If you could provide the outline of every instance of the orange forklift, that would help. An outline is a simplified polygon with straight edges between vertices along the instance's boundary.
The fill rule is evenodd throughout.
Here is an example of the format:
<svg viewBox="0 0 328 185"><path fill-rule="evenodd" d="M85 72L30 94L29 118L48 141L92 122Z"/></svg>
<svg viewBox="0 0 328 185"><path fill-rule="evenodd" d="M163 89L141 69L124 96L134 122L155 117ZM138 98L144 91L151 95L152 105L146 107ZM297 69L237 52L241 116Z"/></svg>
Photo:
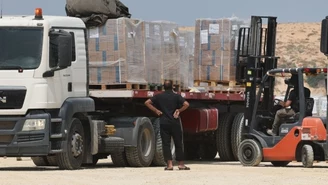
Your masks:
<svg viewBox="0 0 328 185"><path fill-rule="evenodd" d="M242 165L247 166L257 166L262 162L270 162L275 166L286 166L292 161L302 162L303 166L308 168L313 166L313 161L328 161L327 119L327 117L316 117L312 116L312 112L314 104L314 99L310 97L306 98L304 91L304 76L319 75L323 75L327 76L327 68L294 68L284 69L274 68L269 70L259 79L259 74L262 70L255 61L259 58L265 60L278 58L273 55L261 56L255 56L251 54L247 56L248 66L246 70L247 76L246 81L245 104L244 116L242 134L242 141L239 145L238 150L238 158ZM274 99L272 104L263 101L263 97L273 94L273 83L278 76L284 78L292 75L298 84L298 97L297 102L299 110L293 117L284 117L276 135L269 135L266 131L271 128L277 111L282 108L278 102L282 100ZM321 40L321 44L320 48L321 52L328 56L328 17L322 21ZM287 100L290 90L294 88L295 83L291 83L290 79L286 79L285 82L287 86L285 100ZM254 35L254 33L249 34Z"/></svg>

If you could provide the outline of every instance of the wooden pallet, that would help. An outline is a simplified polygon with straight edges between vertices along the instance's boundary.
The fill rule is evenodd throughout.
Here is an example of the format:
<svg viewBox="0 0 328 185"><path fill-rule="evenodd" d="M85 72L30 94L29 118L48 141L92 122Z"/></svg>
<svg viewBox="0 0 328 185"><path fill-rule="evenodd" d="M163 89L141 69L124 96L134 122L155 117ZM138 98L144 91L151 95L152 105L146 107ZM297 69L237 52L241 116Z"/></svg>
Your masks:
<svg viewBox="0 0 328 185"><path fill-rule="evenodd" d="M212 87L217 87L218 85L231 86L235 86L236 84L236 82L234 81L207 81L195 80L194 82L194 86L196 87L200 87L202 83L205 84L207 84L207 86Z"/></svg>
<svg viewBox="0 0 328 185"><path fill-rule="evenodd" d="M149 86L146 84L141 84L129 83L126 83L122 84L111 84L93 85L89 85L89 89L94 90L117 90L121 89L126 90L149 90Z"/></svg>

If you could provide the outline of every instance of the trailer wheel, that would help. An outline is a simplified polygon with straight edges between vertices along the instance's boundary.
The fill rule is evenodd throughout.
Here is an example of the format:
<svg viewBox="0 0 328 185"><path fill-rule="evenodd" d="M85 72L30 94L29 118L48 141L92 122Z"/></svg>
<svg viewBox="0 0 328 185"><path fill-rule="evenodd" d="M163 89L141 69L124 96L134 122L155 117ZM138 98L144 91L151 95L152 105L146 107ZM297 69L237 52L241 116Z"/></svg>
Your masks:
<svg viewBox="0 0 328 185"><path fill-rule="evenodd" d="M31 158L33 162L36 166L49 166L49 164L46 156L42 156L44 157L31 157Z"/></svg>
<svg viewBox="0 0 328 185"><path fill-rule="evenodd" d="M84 145L85 141L84 134L84 130L82 124L80 120L76 118L74 118L73 117L71 126L68 133L68 138L65 148L66 152L61 153L57 154L57 162L60 169L63 169L72 170L80 168L82 164L85 151Z"/></svg>
<svg viewBox="0 0 328 185"><path fill-rule="evenodd" d="M149 167L152 161L155 153L155 137L154 130L150 121L147 117L142 119L141 120L141 124L138 131L137 147L127 147L126 150L126 154L127 160L130 166L135 167Z"/></svg>
<svg viewBox="0 0 328 185"><path fill-rule="evenodd" d="M58 164L57 165L57 160L56 156L47 156L47 160L49 164L49 166L57 166Z"/></svg>
<svg viewBox="0 0 328 185"><path fill-rule="evenodd" d="M242 141L239 147L238 154L239 161L240 161L243 166L258 166L262 160L262 152L260 144L256 141L252 139L247 139L243 141Z"/></svg>
<svg viewBox="0 0 328 185"><path fill-rule="evenodd" d="M216 143L218 152L221 160L224 161L231 161L234 159L232 151L231 140L231 133L232 123L234 118L234 114L232 113L228 113L221 116L224 118L219 120L223 120L218 123L218 128L216 132Z"/></svg>
<svg viewBox="0 0 328 185"><path fill-rule="evenodd" d="M313 166L314 158L314 154L313 149L311 145L304 145L302 148L302 163L305 168L311 168Z"/></svg>
<svg viewBox="0 0 328 185"><path fill-rule="evenodd" d="M112 161L114 165L114 166L119 167L127 167L129 166L128 163L126 156L125 150L124 152L112 153L111 156Z"/></svg>
<svg viewBox="0 0 328 185"><path fill-rule="evenodd" d="M205 144L201 144L199 148L199 154L201 159L204 160L213 160L216 156L218 152L217 151L216 145L211 143L203 143Z"/></svg>
<svg viewBox="0 0 328 185"><path fill-rule="evenodd" d="M242 141L243 139L242 135L243 131L244 113L238 113L235 117L233 123L231 132L231 142L233 155L236 161L237 160L238 162L238 149L239 145Z"/></svg>
<svg viewBox="0 0 328 185"><path fill-rule="evenodd" d="M271 162L273 166L280 167L285 167L291 162L289 161L273 161Z"/></svg>

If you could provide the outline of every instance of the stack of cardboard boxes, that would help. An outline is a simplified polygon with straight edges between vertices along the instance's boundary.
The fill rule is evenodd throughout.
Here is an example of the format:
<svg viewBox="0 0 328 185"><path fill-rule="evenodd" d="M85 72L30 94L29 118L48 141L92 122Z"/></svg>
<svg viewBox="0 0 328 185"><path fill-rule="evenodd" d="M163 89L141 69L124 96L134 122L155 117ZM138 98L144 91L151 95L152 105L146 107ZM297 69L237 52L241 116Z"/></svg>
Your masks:
<svg viewBox="0 0 328 185"><path fill-rule="evenodd" d="M245 22L234 18L226 18L224 19L197 19L195 29L195 55L194 76L195 80L204 81L235 81L235 73L236 67L235 63L236 49L236 43L238 39L238 34L240 26Z"/></svg>
<svg viewBox="0 0 328 185"><path fill-rule="evenodd" d="M236 43L238 39L238 33L239 29L245 22L234 18L228 19L200 19L196 20L195 30L181 31L176 23L164 21L143 21L135 19L121 18L117 19L109 19L104 26L88 29L90 72L90 85L106 85L122 83L155 84L161 84L166 79L173 80L174 84L178 84L183 88L191 87L194 81L233 81L235 78L235 69Z"/></svg>
<svg viewBox="0 0 328 185"><path fill-rule="evenodd" d="M100 27L94 28L88 30L89 42L88 46L89 50L89 72L90 84L94 85L103 84L130 83L146 83L144 63L144 49L143 45L144 41L144 23L139 20L124 18L117 19L109 19L106 24Z"/></svg>
<svg viewBox="0 0 328 185"><path fill-rule="evenodd" d="M180 60L179 56L180 54L178 32L178 25L174 23L170 22L160 21L154 21L150 22L145 22L145 60L146 74L148 83L155 84L160 84L166 79L173 80L175 84L180 84L180 77L179 64Z"/></svg>
<svg viewBox="0 0 328 185"><path fill-rule="evenodd" d="M189 87L193 87L194 79L193 75L194 75L193 71L194 63L194 39L195 33L194 31L184 30L180 30L179 34L180 34L179 40L180 46L180 67L181 85L185 90Z"/></svg>

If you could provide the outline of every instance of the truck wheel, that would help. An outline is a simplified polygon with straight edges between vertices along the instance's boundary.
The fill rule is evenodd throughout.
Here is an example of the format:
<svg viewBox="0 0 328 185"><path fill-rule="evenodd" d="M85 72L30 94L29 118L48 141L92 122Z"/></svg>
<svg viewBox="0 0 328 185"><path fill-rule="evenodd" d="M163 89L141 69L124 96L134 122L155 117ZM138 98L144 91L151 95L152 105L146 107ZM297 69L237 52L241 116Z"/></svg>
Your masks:
<svg viewBox="0 0 328 185"><path fill-rule="evenodd" d="M244 126L243 127L244 117L244 113L238 113L235 117L233 123L231 132L231 139L232 149L233 155L236 161L238 161L238 149L239 145L242 141L243 139L242 135Z"/></svg>
<svg viewBox="0 0 328 185"><path fill-rule="evenodd" d="M140 120L141 122L138 132L137 145L137 147L127 147L126 150L126 154L127 160L130 166L135 167L146 167L150 166L150 165L153 160L153 159L155 152L155 137L154 130L150 121L148 118L144 118Z"/></svg>
<svg viewBox="0 0 328 185"><path fill-rule="evenodd" d="M313 149L311 145L304 145L302 148L302 163L305 168L311 168L313 166L314 158L314 154Z"/></svg>
<svg viewBox="0 0 328 185"><path fill-rule="evenodd" d="M82 124L80 120L76 118L73 118L71 123L72 123L68 133L68 136L66 144L65 152L58 154L57 155L57 162L60 169L63 169L72 170L80 168L82 164L85 151L84 145L85 141L84 134L84 130Z"/></svg>
<svg viewBox="0 0 328 185"><path fill-rule="evenodd" d="M58 164L57 165L57 160L56 156L47 156L47 160L49 164L49 166L57 166Z"/></svg>
<svg viewBox="0 0 328 185"><path fill-rule="evenodd" d="M127 167L129 166L127 160L125 150L124 152L112 153L111 156L112 161L114 165L114 166L119 167Z"/></svg>
<svg viewBox="0 0 328 185"><path fill-rule="evenodd" d="M262 160L262 152L261 147L258 142L252 139L247 139L243 141L242 141L239 147L238 154L239 161L240 161L243 166L258 166Z"/></svg>
<svg viewBox="0 0 328 185"><path fill-rule="evenodd" d="M166 161L164 159L163 151L162 146L162 142L160 132L160 119L156 118L158 119L153 120L153 126L156 138L155 136L156 143L155 141L155 152L154 157L152 163L153 165L158 166L164 166L166 165Z"/></svg>
<svg viewBox="0 0 328 185"><path fill-rule="evenodd" d="M215 145L216 144L207 143L203 143L205 144L201 144L199 148L199 154L201 159L204 160L212 160L216 157L217 153L217 149Z"/></svg>
<svg viewBox="0 0 328 185"><path fill-rule="evenodd" d="M43 156L44 157L31 157L31 158L33 162L36 166L49 166L49 164L47 160L47 157Z"/></svg>
<svg viewBox="0 0 328 185"><path fill-rule="evenodd" d="M223 161L231 161L234 159L232 151L231 140L231 133L232 123L234 118L234 114L232 113L228 113L222 115L223 118L219 120L218 128L216 134L216 143L220 158Z"/></svg>
<svg viewBox="0 0 328 185"><path fill-rule="evenodd" d="M285 167L291 162L289 161L273 161L271 162L273 166L280 167Z"/></svg>

